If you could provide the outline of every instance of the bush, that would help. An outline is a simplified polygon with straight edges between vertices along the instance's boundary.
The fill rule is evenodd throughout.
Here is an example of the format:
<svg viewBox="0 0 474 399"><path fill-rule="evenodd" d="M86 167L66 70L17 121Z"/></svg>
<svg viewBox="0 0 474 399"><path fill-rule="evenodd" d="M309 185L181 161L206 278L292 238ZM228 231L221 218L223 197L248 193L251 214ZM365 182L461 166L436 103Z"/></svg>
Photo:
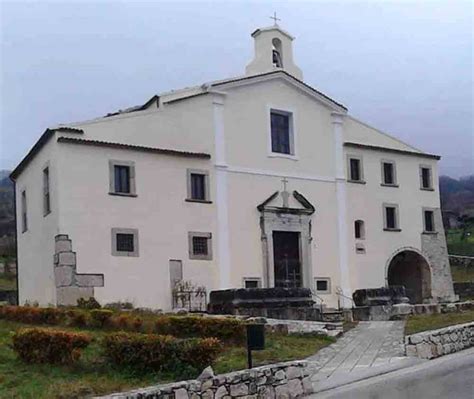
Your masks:
<svg viewBox="0 0 474 399"><path fill-rule="evenodd" d="M91 338L86 334L38 328L26 328L20 330L13 335L13 349L23 361L30 363L56 363L69 364L79 359L81 352L90 343Z"/></svg>
<svg viewBox="0 0 474 399"><path fill-rule="evenodd" d="M100 309L101 307L100 303L93 297L89 297L91 298L79 298L77 301L77 307L84 309Z"/></svg>
<svg viewBox="0 0 474 399"><path fill-rule="evenodd" d="M86 327L88 324L88 313L82 310L77 310L76 309L68 311L67 315L70 321L69 322L70 325L76 327Z"/></svg>
<svg viewBox="0 0 474 399"><path fill-rule="evenodd" d="M143 326L143 320L140 318L138 317L134 319L132 323L133 328L135 331L140 332Z"/></svg>
<svg viewBox="0 0 474 399"><path fill-rule="evenodd" d="M169 335L140 334L120 332L106 335L101 342L104 355L107 361L112 365L117 365L123 367L130 367L144 371L175 371L182 367L188 366L193 368L195 372L199 371L213 363L221 349L220 341L214 338L194 339L178 339Z"/></svg>
<svg viewBox="0 0 474 399"><path fill-rule="evenodd" d="M92 319L95 326L102 328L106 323L112 316L113 315L113 311L105 309L94 309L90 311L90 315Z"/></svg>
<svg viewBox="0 0 474 399"><path fill-rule="evenodd" d="M57 325L64 321L66 314L63 309L53 308L44 308L25 306L4 306L0 308L0 318L8 320L31 324L40 324Z"/></svg>
<svg viewBox="0 0 474 399"><path fill-rule="evenodd" d="M104 305L104 308L118 311L121 310L132 310L134 307L133 303L125 301L126 302L117 301L119 302L112 302Z"/></svg>
<svg viewBox="0 0 474 399"><path fill-rule="evenodd" d="M226 342L242 343L246 336L245 327L244 323L236 319L220 317L179 316L163 316L156 319L155 324L155 331L157 334L172 335L178 337L215 337Z"/></svg>

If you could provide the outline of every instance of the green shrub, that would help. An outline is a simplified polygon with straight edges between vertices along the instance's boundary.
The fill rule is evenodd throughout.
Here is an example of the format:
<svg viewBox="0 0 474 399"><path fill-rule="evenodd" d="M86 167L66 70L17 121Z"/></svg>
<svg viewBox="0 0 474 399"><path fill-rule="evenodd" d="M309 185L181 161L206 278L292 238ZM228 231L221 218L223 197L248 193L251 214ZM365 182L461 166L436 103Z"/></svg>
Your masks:
<svg viewBox="0 0 474 399"><path fill-rule="evenodd" d="M40 324L57 325L64 321L66 313L63 309L53 308L44 308L25 306L4 306L0 308L0 317L7 320L20 322L30 324Z"/></svg>
<svg viewBox="0 0 474 399"><path fill-rule="evenodd" d="M226 342L242 343L246 336L244 323L236 319L231 318L219 317L180 316L161 316L156 319L155 324L155 331L157 334L172 335L178 337L215 337Z"/></svg>
<svg viewBox="0 0 474 399"><path fill-rule="evenodd" d="M90 315L93 322L94 326L102 328L112 316L113 315L113 311L105 309L94 309L90 311Z"/></svg>
<svg viewBox="0 0 474 399"><path fill-rule="evenodd" d="M100 309L101 307L100 303L93 297L89 297L91 298L79 298L77 301L77 307L84 309Z"/></svg>
<svg viewBox="0 0 474 399"><path fill-rule="evenodd" d="M30 363L56 363L69 364L79 359L82 350L90 344L91 338L86 334L69 332L65 331L37 328L25 328L20 330L13 335L13 349L23 361Z"/></svg>
<svg viewBox="0 0 474 399"><path fill-rule="evenodd" d="M132 302L126 302L128 301L123 302L119 301L118 302L114 302L108 303L103 306L104 308L113 310L117 311L124 310L130 310L134 309L134 306Z"/></svg>
<svg viewBox="0 0 474 399"><path fill-rule="evenodd" d="M67 312L67 315L69 319L69 323L71 326L78 327L86 327L89 323L89 319L88 314L86 311L77 309L72 309Z"/></svg>
<svg viewBox="0 0 474 399"><path fill-rule="evenodd" d="M140 334L120 332L106 335L101 342L102 347L105 359L112 365L124 367L130 367L136 370L149 371L175 371L186 368L189 371L197 372L213 363L221 349L220 341L214 338L194 339L178 339L169 335Z"/></svg>

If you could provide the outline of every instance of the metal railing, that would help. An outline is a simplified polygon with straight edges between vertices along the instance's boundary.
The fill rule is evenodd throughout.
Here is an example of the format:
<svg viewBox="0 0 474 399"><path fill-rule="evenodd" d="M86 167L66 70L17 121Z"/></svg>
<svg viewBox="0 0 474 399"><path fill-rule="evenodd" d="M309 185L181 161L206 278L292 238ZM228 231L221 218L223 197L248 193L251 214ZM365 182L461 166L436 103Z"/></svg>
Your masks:
<svg viewBox="0 0 474 399"><path fill-rule="evenodd" d="M341 297L350 300L352 304L352 308L354 307L355 303L352 297L346 296L348 295L343 294L342 289L339 287L337 287L335 292L338 297L338 310L341 310Z"/></svg>

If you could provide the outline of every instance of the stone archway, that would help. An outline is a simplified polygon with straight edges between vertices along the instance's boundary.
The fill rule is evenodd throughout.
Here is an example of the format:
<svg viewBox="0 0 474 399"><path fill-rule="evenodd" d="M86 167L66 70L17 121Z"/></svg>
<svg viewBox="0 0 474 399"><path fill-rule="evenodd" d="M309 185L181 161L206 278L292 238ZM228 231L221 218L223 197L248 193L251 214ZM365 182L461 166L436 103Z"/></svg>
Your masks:
<svg viewBox="0 0 474 399"><path fill-rule="evenodd" d="M391 259L388 265L387 272L387 282L388 286L401 285L405 287L407 296L412 304L417 303L423 303L427 301L431 298L431 273L429 264L425 257L416 251L411 249L405 249L395 254Z"/></svg>

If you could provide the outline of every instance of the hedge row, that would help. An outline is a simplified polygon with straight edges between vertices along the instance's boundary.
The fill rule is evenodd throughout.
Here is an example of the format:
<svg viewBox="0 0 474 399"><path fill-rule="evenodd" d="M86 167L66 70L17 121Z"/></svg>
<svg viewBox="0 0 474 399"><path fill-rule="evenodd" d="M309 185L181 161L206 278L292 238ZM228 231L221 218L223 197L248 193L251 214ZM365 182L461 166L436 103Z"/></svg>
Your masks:
<svg viewBox="0 0 474 399"><path fill-rule="evenodd" d="M88 327L112 330L154 333L162 335L171 335L179 338L194 337L198 338L213 337L225 342L242 343L245 338L245 324L241 321L233 318L217 317L207 317L188 315L179 316L169 315L148 316L145 320L131 312L116 312L106 309L94 309L90 310L63 308L46 308L23 306L0 306L0 317L7 320L30 324L59 325L69 325L77 327Z"/></svg>
<svg viewBox="0 0 474 399"><path fill-rule="evenodd" d="M143 371L150 371L183 372L183 370L191 371L195 373L212 364L221 350L220 341L214 338L201 338L180 339L167 335L141 334L120 332L105 335L99 342L102 351L105 359L111 366L128 367ZM79 359L81 354L81 350L87 347L91 341L91 335L43 328L24 328L16 332L13 336L13 349L24 362L31 363L55 363L70 364Z"/></svg>
<svg viewBox="0 0 474 399"><path fill-rule="evenodd" d="M13 335L13 348L20 358L26 362L31 363L60 363L69 364L79 359L82 349L88 346L91 341L90 336L86 334L40 328L26 328L20 330Z"/></svg>
<svg viewBox="0 0 474 399"><path fill-rule="evenodd" d="M103 339L102 344L104 351L104 355L110 364L129 367L141 370L168 371L178 371L184 368L192 368L199 371L213 363L221 349L220 341L215 338L202 338L178 339L169 335L139 334L135 334L120 332L119 333L109 334Z"/></svg>

